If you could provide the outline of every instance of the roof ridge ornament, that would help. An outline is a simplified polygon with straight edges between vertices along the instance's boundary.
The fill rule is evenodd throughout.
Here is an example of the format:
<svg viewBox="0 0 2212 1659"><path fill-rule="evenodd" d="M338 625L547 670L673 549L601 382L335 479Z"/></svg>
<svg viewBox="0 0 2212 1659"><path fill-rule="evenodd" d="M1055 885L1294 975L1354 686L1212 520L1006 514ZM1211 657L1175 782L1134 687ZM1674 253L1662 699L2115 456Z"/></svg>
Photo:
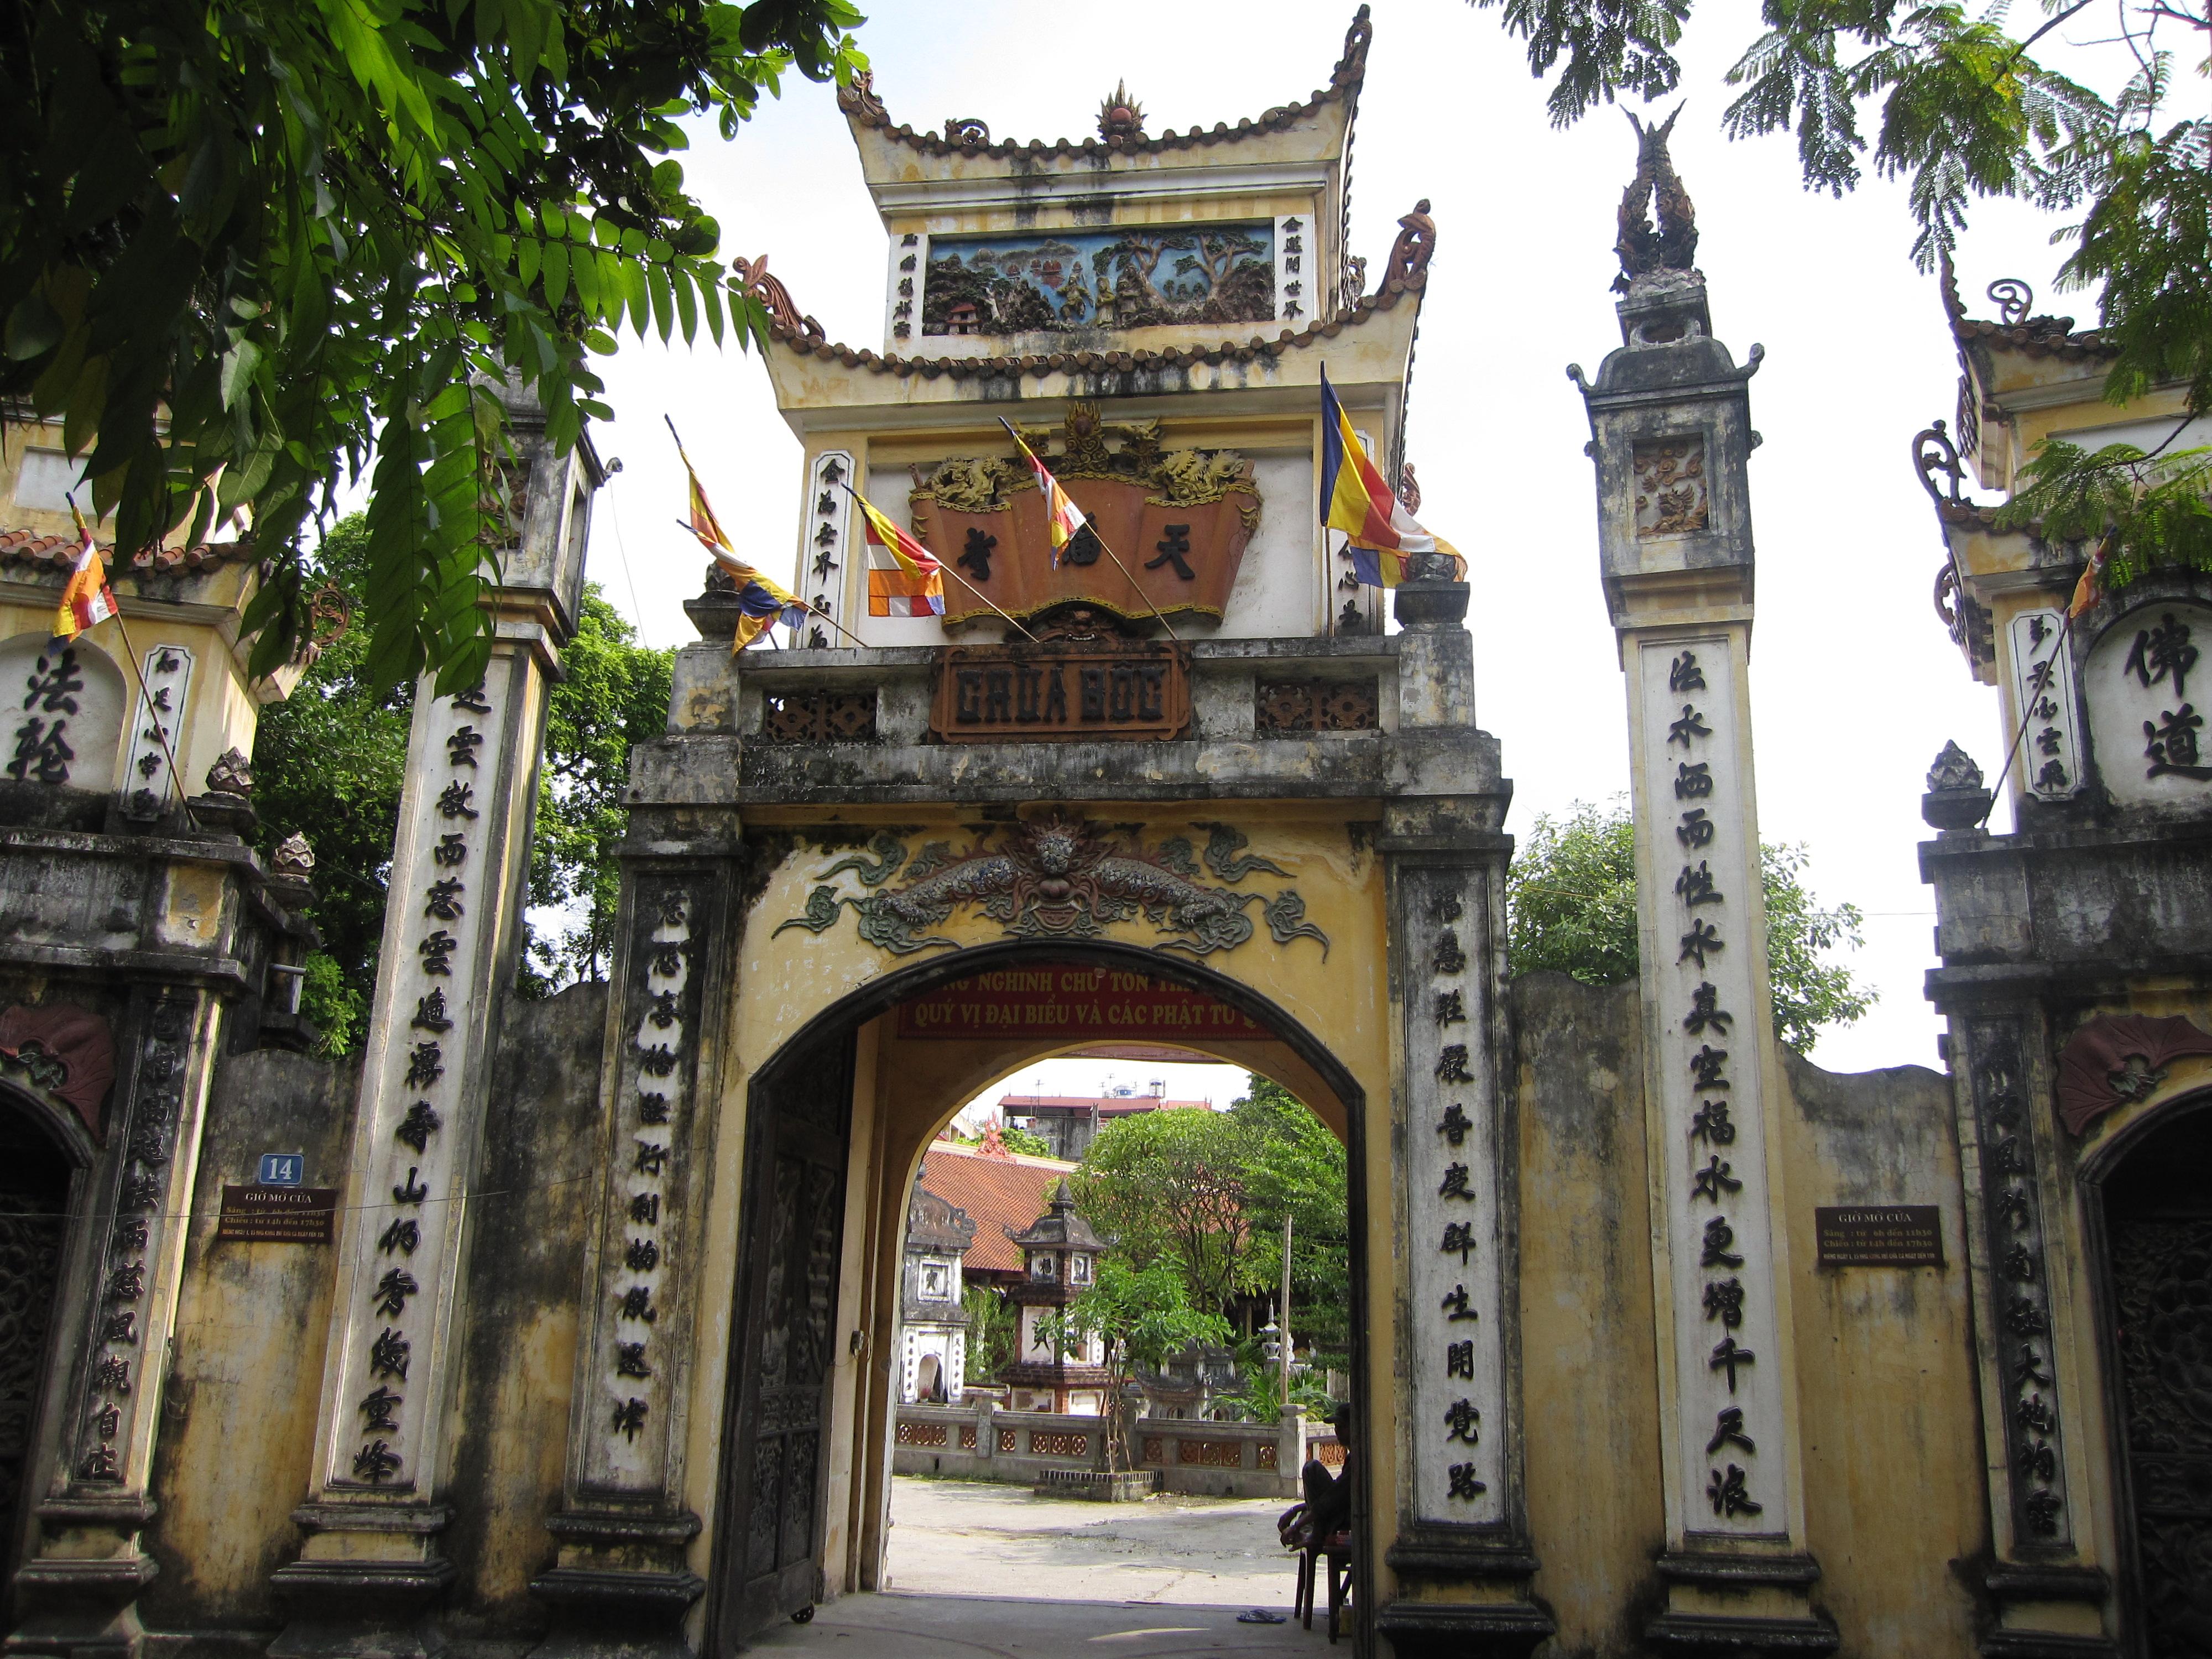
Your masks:
<svg viewBox="0 0 2212 1659"><path fill-rule="evenodd" d="M1693 204L1671 161L1668 141L1685 104L1681 104L1662 123L1647 126L1632 112L1624 112L1638 140L1637 171L1623 195L1618 215L1618 234L1615 248L1622 270L1613 286L1624 293L1636 279L1664 272L1693 272L1698 237ZM1656 206L1657 226L1655 231L1650 216Z"/></svg>
<svg viewBox="0 0 2212 1659"><path fill-rule="evenodd" d="M1140 141L1146 136L1143 131L1145 114L1142 106L1127 93L1125 78L1117 78L1116 88L1101 103L1098 118L1098 133L1114 148Z"/></svg>

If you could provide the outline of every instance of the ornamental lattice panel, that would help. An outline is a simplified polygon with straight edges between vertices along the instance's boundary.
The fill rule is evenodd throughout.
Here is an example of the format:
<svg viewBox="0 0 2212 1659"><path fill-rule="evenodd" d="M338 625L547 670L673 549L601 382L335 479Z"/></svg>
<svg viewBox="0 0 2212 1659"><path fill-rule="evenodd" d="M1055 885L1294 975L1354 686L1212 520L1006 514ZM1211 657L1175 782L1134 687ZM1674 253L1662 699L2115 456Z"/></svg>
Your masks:
<svg viewBox="0 0 2212 1659"><path fill-rule="evenodd" d="M1260 682L1255 687L1255 729L1262 736L1321 732L1352 732L1374 730L1379 727L1379 700L1376 679L1371 678L1358 680L1298 679Z"/></svg>
<svg viewBox="0 0 2212 1659"><path fill-rule="evenodd" d="M873 689L851 690L816 688L768 695L765 698L762 736L769 743L871 742L876 738L877 697Z"/></svg>

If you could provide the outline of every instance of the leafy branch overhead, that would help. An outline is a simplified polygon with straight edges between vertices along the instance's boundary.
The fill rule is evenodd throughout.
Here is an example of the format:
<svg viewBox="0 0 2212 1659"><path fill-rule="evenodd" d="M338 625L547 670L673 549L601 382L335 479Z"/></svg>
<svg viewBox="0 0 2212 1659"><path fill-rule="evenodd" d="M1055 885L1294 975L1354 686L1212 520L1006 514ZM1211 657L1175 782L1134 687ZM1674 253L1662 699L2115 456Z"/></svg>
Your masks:
<svg viewBox="0 0 2212 1659"><path fill-rule="evenodd" d="M1930 270L1953 252L1976 198L2015 198L2066 218L2052 240L2073 244L2059 273L2063 285L2096 290L2101 342L2115 350L2105 394L2119 404L2165 387L2179 388L2185 416L2212 411L2212 120L2202 112L2212 41L2212 7L2146 0L2050 0L2017 22L2006 0L1973 12L1956 3L1899 4L1897 0L1762 0L1763 32L1740 56L1727 78L1741 90L1723 116L1732 137L1793 131L1806 187L1840 195L1860 182L1869 157L1878 174L1905 181L1919 266ZM2010 523L2038 522L2056 540L2109 536L2115 585L2157 562L2212 567L2203 496L2209 451L2085 450L2052 443L2037 459ZM1532 73L1555 76L1549 109L1560 126L1623 94L1656 99L1677 89L1681 67L1674 53L1692 0L1471 0L1477 7L1499 6L1505 27L1525 40ZM2120 47L2125 80L2110 97L2092 88L2093 48ZM2187 114L2170 112L2178 84ZM2069 52L2078 73L2056 65Z"/></svg>
<svg viewBox="0 0 2212 1659"><path fill-rule="evenodd" d="M191 538L249 509L263 582L248 613L258 673L288 659L306 619L302 531L374 458L367 672L387 684L434 668L442 690L477 679L489 648L481 592L506 536L501 470L511 398L534 398L561 453L608 410L587 356L614 351L617 334L766 340L764 304L715 257L721 233L684 186L682 116L714 112L726 138L790 69L823 81L863 65L848 31L863 20L840 0L28 0L0 20L0 90L12 115L0 139L0 396L63 423L65 447L86 460L93 503L127 550L179 532Z"/></svg>

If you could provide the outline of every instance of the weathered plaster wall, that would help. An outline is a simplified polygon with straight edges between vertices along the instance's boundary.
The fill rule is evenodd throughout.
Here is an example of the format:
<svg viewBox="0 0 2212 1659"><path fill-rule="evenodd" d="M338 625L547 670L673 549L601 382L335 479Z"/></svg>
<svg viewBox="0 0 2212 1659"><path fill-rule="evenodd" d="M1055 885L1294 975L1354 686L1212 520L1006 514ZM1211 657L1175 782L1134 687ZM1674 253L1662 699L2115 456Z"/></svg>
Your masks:
<svg viewBox="0 0 2212 1659"><path fill-rule="evenodd" d="M1511 986L1518 1053L1522 1203L1520 1303L1529 1527L1542 1565L1533 1587L1558 1618L1562 1656L1641 1654L1643 1625L1657 1607L1650 1561L1664 1539L1664 1519L1657 1476L1660 1437L1638 988L1632 984L1596 989L1550 971L1521 976Z"/></svg>
<svg viewBox="0 0 2212 1659"><path fill-rule="evenodd" d="M560 1505L568 1439L584 1245L593 1196L607 986L586 982L543 1001L508 1000L468 1234L469 1317L453 1420L458 1431L452 1474L458 1502L444 1544L459 1572L449 1624L455 1634L511 1637L543 1629L546 1611L528 1595L528 1580L553 1564L554 1547L544 1522Z"/></svg>
<svg viewBox="0 0 2212 1659"><path fill-rule="evenodd" d="M143 1618L152 1628L259 1629L264 1638L282 1622L270 1594L269 1575L296 1554L299 1534L289 1514L307 1491L331 1293L331 1249L315 1245L215 1241L223 1184L252 1182L263 1151L304 1151L309 1184L345 1186L343 1166L356 1083L355 1068L264 1049L228 1060L218 1068L206 1117L167 1388L151 1489L161 1510L143 1536L161 1570L140 1601Z"/></svg>
<svg viewBox="0 0 2212 1659"><path fill-rule="evenodd" d="M332 1274L325 1247L214 1241L222 1184L251 1181L261 1152L305 1150L308 1183L341 1186L341 1202L360 1201L343 1167L357 1086L356 1069L266 1049L229 1060L221 1069L208 1116L153 1492L161 1509L146 1537L162 1569L140 1603L148 1625L157 1629L239 1632L257 1651L283 1620L270 1593L270 1574L297 1556L301 1534L290 1515L308 1491ZM543 1628L544 1609L527 1595L527 1580L552 1560L544 1520L560 1501L605 1014L605 987L586 984L544 1001L510 1000L471 1221L469 1328L461 1373L451 1524L443 1542L458 1571L449 1621L456 1636L518 1638Z"/></svg>
<svg viewBox="0 0 2212 1659"><path fill-rule="evenodd" d="M1796 1369L1802 1396L1808 1542L1823 1571L1813 1599L1837 1621L1845 1653L1971 1652L1977 1607L1960 1562L1982 1552L1986 1528L1957 1149L1948 1079L1920 1066L1837 1076L1784 1049L1784 1218L1791 1232ZM1663 1541L1639 1013L1633 986L1595 989L1548 972L1515 981L1522 1161L1521 1305L1530 1532L1542 1566L1534 1586L1558 1617L1561 1658L1641 1654L1643 1626L1661 1604L1654 1564ZM1819 1267L1813 1213L1817 1206L1938 1205L1946 1234L1944 1268Z"/></svg>
<svg viewBox="0 0 2212 1659"><path fill-rule="evenodd" d="M1790 1232L1808 1543L1823 1571L1814 1598L1838 1621L1844 1653L1969 1652L1973 1645L1975 1601L1956 1563L1982 1553L1986 1523L1960 1176L1949 1079L1918 1066L1846 1075L1826 1073L1785 1048L1782 1054L1794 1111L1786 1114L1784 1218ZM1813 1212L1817 1206L1929 1205L1941 1206L1946 1266L1913 1268L1819 1267Z"/></svg>

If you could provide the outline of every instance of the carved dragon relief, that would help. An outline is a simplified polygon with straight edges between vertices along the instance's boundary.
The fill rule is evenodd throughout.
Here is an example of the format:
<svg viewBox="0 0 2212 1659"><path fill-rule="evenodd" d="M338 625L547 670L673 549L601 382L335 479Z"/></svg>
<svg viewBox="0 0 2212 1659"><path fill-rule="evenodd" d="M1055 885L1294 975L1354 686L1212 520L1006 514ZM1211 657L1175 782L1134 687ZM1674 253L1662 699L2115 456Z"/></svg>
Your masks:
<svg viewBox="0 0 2212 1659"><path fill-rule="evenodd" d="M1194 824L1209 834L1202 855L1188 838L1175 836L1152 848L1109 836L1106 825L1055 811L1025 822L983 828L969 850L957 854L948 842L931 842L910 856L905 840L888 830L877 834L866 853L842 858L819 872L803 914L780 923L770 937L796 927L817 935L836 926L844 908L855 911L862 940L898 956L958 942L932 932L962 908L977 904L1013 938L1076 939L1101 937L1108 925L1143 917L1165 936L1157 947L1202 956L1242 945L1255 933L1248 908L1255 903L1278 945L1310 937L1328 953L1328 936L1305 919L1304 900L1288 888L1270 899L1258 891L1234 891L1199 882L1200 863L1221 882L1234 884L1255 873L1290 875L1269 859L1244 852L1249 838L1226 824ZM848 872L868 890L858 896L840 892L831 881Z"/></svg>

